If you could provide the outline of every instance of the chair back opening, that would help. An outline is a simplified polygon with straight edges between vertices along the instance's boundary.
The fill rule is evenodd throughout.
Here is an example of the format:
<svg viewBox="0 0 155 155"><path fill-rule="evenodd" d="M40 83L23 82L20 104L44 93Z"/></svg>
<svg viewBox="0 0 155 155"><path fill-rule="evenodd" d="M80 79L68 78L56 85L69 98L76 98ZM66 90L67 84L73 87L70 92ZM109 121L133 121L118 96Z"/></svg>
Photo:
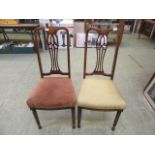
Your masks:
<svg viewBox="0 0 155 155"><path fill-rule="evenodd" d="M41 28L36 28L34 32L35 47L35 51L37 55L39 65L40 73L40 74L42 78L45 76L57 74L62 75L66 75L70 78L71 77L70 64L70 45L69 32L67 28L63 27L47 27L49 28L39 27ZM41 54L44 52L48 52L49 54L50 64L50 68L48 72L47 71L45 72L43 68ZM60 63L59 56L60 53L65 56L66 56L67 62L65 62L67 65L67 71L62 71L62 70L59 63ZM63 48L60 48L60 43L63 43ZM63 40L60 41L61 37L62 34L63 36ZM61 60L64 61L63 57L61 57ZM67 55L64 55L65 54Z"/></svg>
<svg viewBox="0 0 155 155"><path fill-rule="evenodd" d="M111 29L105 29L89 28L86 32L85 41L84 58L84 67L83 78L90 75L101 75L111 77L109 78L113 79L115 71L116 64L118 53L119 48L121 41L124 29L124 26L125 20L120 20L119 22L118 29L116 35L115 42L114 46L115 46L113 59L112 60L111 70L110 73L105 72L104 64L105 58L106 52L107 54L108 47L110 43L109 44L108 38L109 34L114 30ZM94 68L93 71L89 72L87 70L87 58L89 45L90 39L89 41L90 34L94 35L95 41L94 41L95 43L93 47L94 49L95 47L96 55L96 63Z"/></svg>

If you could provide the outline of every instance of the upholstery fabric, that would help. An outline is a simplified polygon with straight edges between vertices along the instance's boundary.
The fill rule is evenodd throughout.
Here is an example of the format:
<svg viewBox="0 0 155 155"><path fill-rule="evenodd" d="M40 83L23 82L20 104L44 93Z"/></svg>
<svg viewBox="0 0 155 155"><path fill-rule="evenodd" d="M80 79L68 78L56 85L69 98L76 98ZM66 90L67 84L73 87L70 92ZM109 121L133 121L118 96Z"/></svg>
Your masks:
<svg viewBox="0 0 155 155"><path fill-rule="evenodd" d="M122 109L122 110L125 108L126 104L119 91L117 88L117 87L112 80L93 79L84 79L82 83L77 101L78 102L78 106L87 108L102 109L111 109L109 110Z"/></svg>
<svg viewBox="0 0 155 155"><path fill-rule="evenodd" d="M76 102L76 98L72 82L72 80L68 78L64 77L46 77L40 80L30 96L27 101L27 103L30 108L53 108L68 107L72 107L74 106Z"/></svg>

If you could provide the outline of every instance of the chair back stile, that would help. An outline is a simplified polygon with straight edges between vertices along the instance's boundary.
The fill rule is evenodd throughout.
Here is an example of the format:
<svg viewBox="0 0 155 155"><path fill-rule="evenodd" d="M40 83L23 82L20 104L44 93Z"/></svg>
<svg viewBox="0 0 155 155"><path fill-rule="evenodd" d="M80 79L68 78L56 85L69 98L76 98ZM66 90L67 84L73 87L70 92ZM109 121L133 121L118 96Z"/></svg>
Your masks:
<svg viewBox="0 0 155 155"><path fill-rule="evenodd" d="M36 51L38 61L40 73L41 78L43 78L43 71L41 59L40 52L39 48L40 48L38 40L38 36L39 34L40 36L39 31L44 28L37 28L34 30L34 34L35 40L34 38L34 43L35 53Z"/></svg>
<svg viewBox="0 0 155 155"><path fill-rule="evenodd" d="M125 20L120 20L118 29L117 34L116 41L116 45L114 59L112 69L112 80L113 80L115 73L115 71L117 60L119 48L122 40L124 30Z"/></svg>

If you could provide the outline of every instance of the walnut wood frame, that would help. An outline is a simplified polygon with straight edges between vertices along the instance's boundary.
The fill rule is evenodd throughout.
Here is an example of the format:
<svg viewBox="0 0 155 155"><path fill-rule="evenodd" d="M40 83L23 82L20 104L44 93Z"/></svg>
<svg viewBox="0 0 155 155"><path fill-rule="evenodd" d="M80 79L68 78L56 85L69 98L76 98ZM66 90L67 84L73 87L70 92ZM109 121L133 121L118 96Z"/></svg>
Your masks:
<svg viewBox="0 0 155 155"><path fill-rule="evenodd" d="M147 91L148 88L155 78L155 71L153 74L146 85L143 91L144 96L148 102L150 106L151 106L154 111L155 111L155 107L153 105L153 103L152 105L149 98L148 100L148 95L146 91Z"/></svg>
<svg viewBox="0 0 155 155"><path fill-rule="evenodd" d="M116 45L114 57L112 65L112 70L110 74L105 73L102 65L103 65L104 58L106 51L105 49L104 54L102 52L103 57L99 62L98 56L102 56L97 54L97 60L96 65L97 67L99 63L102 69L98 71L97 69L96 71L96 66L92 73L88 73L86 72L87 56L87 46L88 36L89 32L90 32L94 31L98 33L98 36L102 35L107 35L113 30L111 29L101 29L91 28L86 31L85 43L84 56L84 63L83 78L84 78L88 75L100 75L109 76L111 80L113 80L115 72L116 65L117 61L119 47L122 39L124 28L125 20L119 20L119 25L116 38ZM116 110L110 109L99 109L89 108L78 106L78 128L82 127L81 126L81 121L82 109L97 111L115 111L117 112L113 123L112 130L116 130L115 129L116 126L121 113L124 110L120 109L114 109ZM97 45L97 43L95 44ZM97 46L95 47L97 48Z"/></svg>
<svg viewBox="0 0 155 155"><path fill-rule="evenodd" d="M155 71L153 74L146 85L143 91L143 94L144 92L150 84L155 77Z"/></svg>
<svg viewBox="0 0 155 155"><path fill-rule="evenodd" d="M39 68L40 72L41 79L42 78L44 78L44 76L55 74L65 75L69 77L67 78L71 78L70 60L70 55L69 38L69 33L67 28L63 27L52 27L48 28L40 27L38 28L36 28L34 32L35 47L35 51L37 55ZM66 32L67 36L67 54L68 72L62 72L59 67L58 62L58 45L59 47L57 33L60 30L62 30ZM51 63L51 67L50 72L45 73L43 70L41 58L40 51L40 31L42 31L44 35L45 33L47 34L47 38L45 38L45 42L48 42L48 50L50 57ZM42 127L40 123L39 116L38 118L37 110L62 110L69 109L71 110L72 122L72 127L74 130L75 126L75 107L67 107L49 108L31 108L30 106L30 109L32 112L34 116L34 117L39 129L43 128ZM53 38L54 37L56 38ZM52 39L54 40L51 40ZM53 41L55 42L52 42Z"/></svg>

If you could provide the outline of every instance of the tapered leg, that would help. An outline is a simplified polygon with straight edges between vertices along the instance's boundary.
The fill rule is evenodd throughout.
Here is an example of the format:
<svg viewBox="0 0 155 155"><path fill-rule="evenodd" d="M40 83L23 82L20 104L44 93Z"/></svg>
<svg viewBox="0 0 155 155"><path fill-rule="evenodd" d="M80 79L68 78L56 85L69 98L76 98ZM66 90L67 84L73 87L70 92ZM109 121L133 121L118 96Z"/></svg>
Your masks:
<svg viewBox="0 0 155 155"><path fill-rule="evenodd" d="M72 128L75 129L75 108L71 108L72 116Z"/></svg>
<svg viewBox="0 0 155 155"><path fill-rule="evenodd" d="M81 120L82 110L79 106L78 109L78 128L82 127L81 126Z"/></svg>
<svg viewBox="0 0 155 155"><path fill-rule="evenodd" d="M118 110L116 114L115 118L112 129L114 131L117 124L119 118L122 111L123 110Z"/></svg>
<svg viewBox="0 0 155 155"><path fill-rule="evenodd" d="M38 115L36 109L31 109L37 124L39 129L43 128L41 127Z"/></svg>

